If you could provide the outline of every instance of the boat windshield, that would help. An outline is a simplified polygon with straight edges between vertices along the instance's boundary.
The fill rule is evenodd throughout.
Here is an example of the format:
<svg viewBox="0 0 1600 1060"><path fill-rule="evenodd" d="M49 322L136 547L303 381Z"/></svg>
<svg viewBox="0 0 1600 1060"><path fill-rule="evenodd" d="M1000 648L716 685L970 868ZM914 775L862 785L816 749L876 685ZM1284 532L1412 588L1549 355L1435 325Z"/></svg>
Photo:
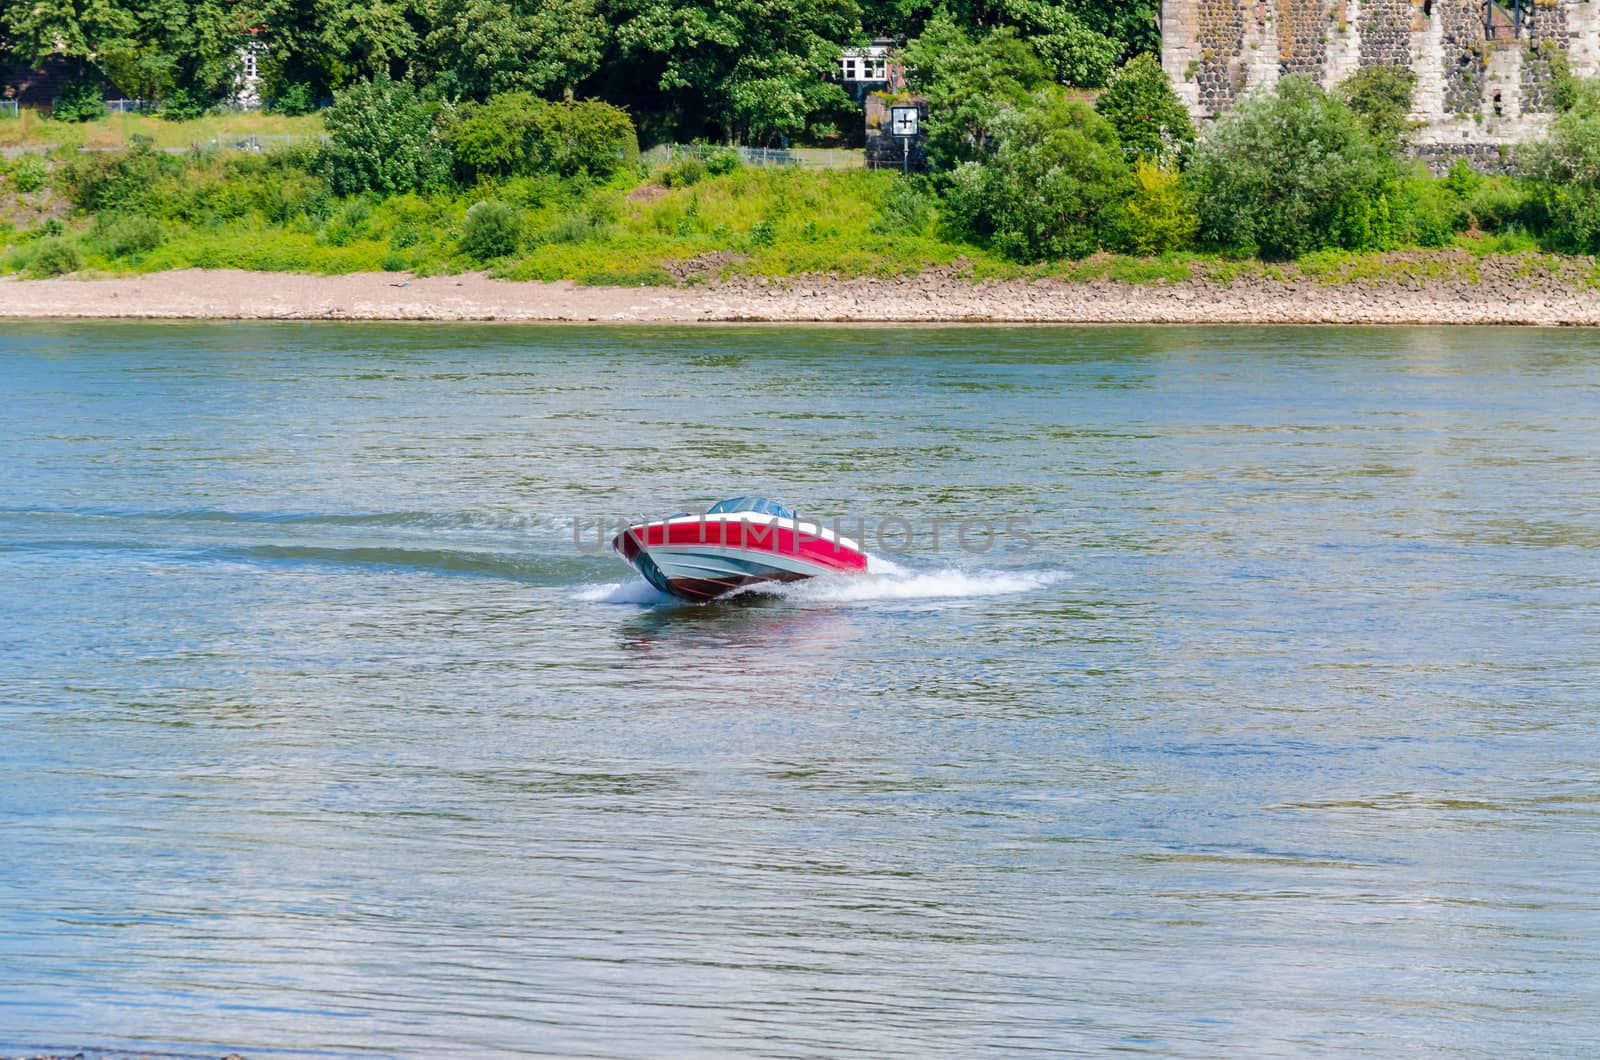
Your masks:
<svg viewBox="0 0 1600 1060"><path fill-rule="evenodd" d="M723 500L711 506L705 514L710 515L750 512L772 515L784 519L795 519L794 511L776 502L762 497L746 496Z"/></svg>

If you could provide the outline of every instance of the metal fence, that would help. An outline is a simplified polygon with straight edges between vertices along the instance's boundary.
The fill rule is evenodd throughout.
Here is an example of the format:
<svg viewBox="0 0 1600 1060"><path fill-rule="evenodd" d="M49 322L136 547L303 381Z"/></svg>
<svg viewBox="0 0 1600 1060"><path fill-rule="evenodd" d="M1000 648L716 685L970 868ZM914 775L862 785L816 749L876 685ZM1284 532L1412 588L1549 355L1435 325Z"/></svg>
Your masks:
<svg viewBox="0 0 1600 1060"><path fill-rule="evenodd" d="M660 144L643 153L643 160L649 165L664 165L683 158L694 157L703 159L729 152L735 153L743 165L767 167L798 167L818 169L843 169L862 168L865 164L863 151L847 149L801 148L774 148L693 144Z"/></svg>
<svg viewBox="0 0 1600 1060"><path fill-rule="evenodd" d="M289 134L236 134L220 133L212 138L194 143L192 147L202 150L260 152L272 151L300 145L319 146L329 141L329 137L321 135Z"/></svg>

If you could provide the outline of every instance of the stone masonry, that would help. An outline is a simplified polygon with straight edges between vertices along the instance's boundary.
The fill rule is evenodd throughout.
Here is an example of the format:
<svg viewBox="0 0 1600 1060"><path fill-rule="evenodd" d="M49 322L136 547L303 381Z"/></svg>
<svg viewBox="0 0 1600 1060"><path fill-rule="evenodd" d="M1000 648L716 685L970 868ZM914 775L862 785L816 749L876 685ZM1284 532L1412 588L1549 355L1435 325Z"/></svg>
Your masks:
<svg viewBox="0 0 1600 1060"><path fill-rule="evenodd" d="M1413 118L1422 124L1415 138L1420 156L1430 160L1461 157L1486 166L1506 153L1498 148L1539 136L1549 123L1553 106L1552 57L1563 52L1574 75L1600 75L1600 0L1536 0L1525 8L1519 33L1505 7L1486 8L1484 0L1162 0L1162 62L1167 75L1197 121L1213 119L1247 93L1267 88L1285 74L1303 74L1329 89L1362 67L1385 65L1409 66L1417 75Z"/></svg>

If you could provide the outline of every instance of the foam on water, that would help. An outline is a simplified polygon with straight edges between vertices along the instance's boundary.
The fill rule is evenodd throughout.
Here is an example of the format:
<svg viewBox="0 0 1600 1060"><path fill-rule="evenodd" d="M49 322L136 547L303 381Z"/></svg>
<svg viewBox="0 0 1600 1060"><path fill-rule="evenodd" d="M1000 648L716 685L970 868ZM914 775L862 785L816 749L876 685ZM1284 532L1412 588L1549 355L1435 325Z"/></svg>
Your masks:
<svg viewBox="0 0 1600 1060"><path fill-rule="evenodd" d="M765 583L743 591L773 594L804 602L849 603L883 600L956 599L1011 595L1038 590L1065 580L1070 574L1060 571L990 571L949 568L936 571L916 572L873 556L866 576L821 577L788 584ZM574 594L575 600L592 603L647 605L675 602L673 597L659 592L642 580L628 582L585 585Z"/></svg>
<svg viewBox="0 0 1600 1060"><path fill-rule="evenodd" d="M951 599L1012 595L1038 590L1060 582L1070 576L1064 571L991 571L950 568L935 571L913 572L890 563L888 570L872 563L866 576L813 579L780 587L782 594L796 599L819 602L860 602L880 600Z"/></svg>
<svg viewBox="0 0 1600 1060"><path fill-rule="evenodd" d="M582 602L614 604L652 605L673 602L674 598L660 592L643 580L639 579L631 582L594 584L583 586L574 595L575 599Z"/></svg>

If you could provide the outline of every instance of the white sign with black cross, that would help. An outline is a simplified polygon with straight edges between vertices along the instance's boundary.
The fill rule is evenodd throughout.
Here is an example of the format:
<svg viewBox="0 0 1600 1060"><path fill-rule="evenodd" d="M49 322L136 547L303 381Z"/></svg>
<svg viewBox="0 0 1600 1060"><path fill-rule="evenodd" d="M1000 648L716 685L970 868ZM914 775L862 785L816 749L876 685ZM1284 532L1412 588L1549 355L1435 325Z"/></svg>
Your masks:
<svg viewBox="0 0 1600 1060"><path fill-rule="evenodd" d="M903 150L902 172L907 173L909 166L909 150L911 141L917 137L919 132L919 109L915 106L895 106L890 108L891 134L902 140Z"/></svg>

